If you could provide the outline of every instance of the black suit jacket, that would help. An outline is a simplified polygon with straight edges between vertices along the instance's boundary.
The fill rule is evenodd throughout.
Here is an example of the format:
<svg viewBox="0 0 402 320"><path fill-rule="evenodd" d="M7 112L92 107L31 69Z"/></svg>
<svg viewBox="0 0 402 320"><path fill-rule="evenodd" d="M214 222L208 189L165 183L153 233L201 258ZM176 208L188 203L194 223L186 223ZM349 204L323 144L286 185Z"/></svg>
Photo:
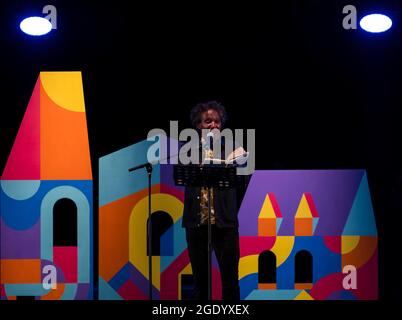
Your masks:
<svg viewBox="0 0 402 320"><path fill-rule="evenodd" d="M218 227L229 228L238 228L238 218L237 216L239 207L247 187L250 176L238 176L238 187L234 188L213 188L213 201L215 216L215 222ZM182 226L186 228L194 228L200 226L200 210L201 188L197 187L185 187L185 193ZM221 159L225 159L224 144L222 144L221 153ZM199 157L201 161L201 153ZM201 151L201 144L200 146L200 153Z"/></svg>

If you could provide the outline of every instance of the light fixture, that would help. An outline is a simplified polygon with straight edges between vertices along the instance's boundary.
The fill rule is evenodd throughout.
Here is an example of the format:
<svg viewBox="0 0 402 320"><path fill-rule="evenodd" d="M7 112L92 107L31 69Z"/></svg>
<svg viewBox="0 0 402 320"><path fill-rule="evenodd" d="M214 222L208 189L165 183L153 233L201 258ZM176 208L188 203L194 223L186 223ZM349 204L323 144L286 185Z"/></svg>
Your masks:
<svg viewBox="0 0 402 320"><path fill-rule="evenodd" d="M382 14L371 14L363 17L360 21L360 27L364 30L368 32L375 33L380 33L386 31L391 28L392 24L392 20L387 16Z"/></svg>
<svg viewBox="0 0 402 320"><path fill-rule="evenodd" d="M25 18L20 24L20 29L25 33L29 35L35 36L39 36L44 35L48 33L52 30L52 25L49 20L46 19L41 17L28 17L30 18Z"/></svg>

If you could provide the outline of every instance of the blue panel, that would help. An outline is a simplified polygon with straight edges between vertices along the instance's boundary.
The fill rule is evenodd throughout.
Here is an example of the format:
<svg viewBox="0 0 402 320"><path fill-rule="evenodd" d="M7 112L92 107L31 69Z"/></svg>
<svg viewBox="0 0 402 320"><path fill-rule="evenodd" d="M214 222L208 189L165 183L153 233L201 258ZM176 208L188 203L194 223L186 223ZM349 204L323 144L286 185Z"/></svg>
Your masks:
<svg viewBox="0 0 402 320"><path fill-rule="evenodd" d="M118 290L130 277L130 266L128 262L127 264L122 267L114 276L109 282L109 284L114 290Z"/></svg>
<svg viewBox="0 0 402 320"><path fill-rule="evenodd" d="M123 298L101 277L99 277L99 300L123 300Z"/></svg>
<svg viewBox="0 0 402 320"><path fill-rule="evenodd" d="M330 294L326 299L327 300L357 300L357 299L351 291L343 290L341 291L337 291Z"/></svg>
<svg viewBox="0 0 402 320"><path fill-rule="evenodd" d="M17 200L9 197L3 190L2 187L0 191L1 203L1 216L5 224L12 229L19 230L24 230L28 229L34 225L38 221L40 213L40 209L39 211L41 201L44 195L47 191L45 187L41 184L37 192L27 199L21 200Z"/></svg>
<svg viewBox="0 0 402 320"><path fill-rule="evenodd" d="M35 195L35 194L39 189L41 181L39 180L1 180L1 186L2 190L11 198L17 200L25 200L30 198Z"/></svg>
<svg viewBox="0 0 402 320"><path fill-rule="evenodd" d="M342 272L341 263L341 255L331 251L325 246L324 237L318 236L295 236L295 242L291 253L285 262L277 268L277 285L278 289L294 289L295 273L295 255L302 250L306 250L312 254L313 262L313 282L315 282L321 278L331 273Z"/></svg>
<svg viewBox="0 0 402 320"><path fill-rule="evenodd" d="M61 298L61 300L74 300L75 298L76 293L77 289L77 284L66 283L65 285L64 292Z"/></svg>
<svg viewBox="0 0 402 320"><path fill-rule="evenodd" d="M42 296L47 294L50 292L50 288L49 290L44 289L42 283L38 284L6 284L4 285L5 291L7 296Z"/></svg>
<svg viewBox="0 0 402 320"><path fill-rule="evenodd" d="M99 159L99 205L101 206L114 201L144 189L148 188L148 177L145 168L143 168L133 172L129 172L128 169L137 165L147 162L147 152L149 147L156 142L146 140L125 148L103 157ZM152 185L160 183L160 165L155 165L153 168L152 179Z"/></svg>
<svg viewBox="0 0 402 320"><path fill-rule="evenodd" d="M258 287L258 275L257 273L253 273L248 275L244 277L239 281L240 289L240 299L242 299L242 300L246 299L249 294Z"/></svg>
<svg viewBox="0 0 402 320"><path fill-rule="evenodd" d="M160 256L173 256L174 250L174 226L173 224L160 238Z"/></svg>
<svg viewBox="0 0 402 320"><path fill-rule="evenodd" d="M292 300L298 296L301 292L303 290L254 290L248 295L246 299L249 300Z"/></svg>
<svg viewBox="0 0 402 320"><path fill-rule="evenodd" d="M174 235L173 237L174 239L174 250L173 255L169 256L161 256L160 259L160 268L161 272L162 272L187 248L187 245L185 233L185 229L181 226L182 222L182 218L181 218L176 221L176 223L172 226ZM161 241L163 241L164 237L165 236L162 236Z"/></svg>
<svg viewBox="0 0 402 320"><path fill-rule="evenodd" d="M351 210L344 229L343 231L343 235L375 236L377 236L377 231L374 213L372 205L368 183L366 174L365 173L362 179Z"/></svg>

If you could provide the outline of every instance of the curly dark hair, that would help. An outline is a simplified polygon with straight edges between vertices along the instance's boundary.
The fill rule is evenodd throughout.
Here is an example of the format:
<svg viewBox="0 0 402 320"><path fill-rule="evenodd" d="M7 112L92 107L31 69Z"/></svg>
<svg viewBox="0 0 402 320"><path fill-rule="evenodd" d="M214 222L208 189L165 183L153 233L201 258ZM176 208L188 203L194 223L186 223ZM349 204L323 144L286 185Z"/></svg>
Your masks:
<svg viewBox="0 0 402 320"><path fill-rule="evenodd" d="M227 118L227 114L225 109L223 105L220 103L216 101L207 101L209 102L199 103L192 108L190 112L190 119L192 124L195 129L201 121L201 115L202 113L212 109L216 111L220 116L222 128L226 122Z"/></svg>

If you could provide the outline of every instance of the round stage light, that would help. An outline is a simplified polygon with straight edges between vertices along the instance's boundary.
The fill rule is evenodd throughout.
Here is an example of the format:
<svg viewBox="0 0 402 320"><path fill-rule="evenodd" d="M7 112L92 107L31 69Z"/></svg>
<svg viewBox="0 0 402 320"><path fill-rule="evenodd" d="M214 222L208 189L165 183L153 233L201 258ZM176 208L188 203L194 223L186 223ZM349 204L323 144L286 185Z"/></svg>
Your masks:
<svg viewBox="0 0 402 320"><path fill-rule="evenodd" d="M20 24L20 29L25 33L29 35L35 36L39 36L44 35L50 32L52 28L52 25L49 20L46 19L41 17L31 17L24 19Z"/></svg>
<svg viewBox="0 0 402 320"><path fill-rule="evenodd" d="M380 33L386 31L390 29L392 25L392 21L388 16L381 14L369 14L371 15L364 16L360 21L360 27L364 30L368 32L375 33Z"/></svg>

